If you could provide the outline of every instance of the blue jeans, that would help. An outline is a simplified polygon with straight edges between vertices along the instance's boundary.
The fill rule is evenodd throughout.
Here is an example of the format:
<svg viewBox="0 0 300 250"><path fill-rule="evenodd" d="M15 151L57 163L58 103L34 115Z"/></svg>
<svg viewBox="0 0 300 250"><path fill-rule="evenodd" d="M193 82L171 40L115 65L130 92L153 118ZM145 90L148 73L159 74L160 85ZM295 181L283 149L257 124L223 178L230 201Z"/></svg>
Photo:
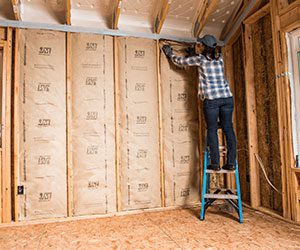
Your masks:
<svg viewBox="0 0 300 250"><path fill-rule="evenodd" d="M235 134L233 128L232 120L232 116L234 105L233 97L227 98L222 98L211 100L205 98L203 106L205 118L207 126L207 141L210 149L211 165L220 165L219 145L217 132L218 128L218 119L225 135L227 147L227 164L235 165L236 159L236 139Z"/></svg>

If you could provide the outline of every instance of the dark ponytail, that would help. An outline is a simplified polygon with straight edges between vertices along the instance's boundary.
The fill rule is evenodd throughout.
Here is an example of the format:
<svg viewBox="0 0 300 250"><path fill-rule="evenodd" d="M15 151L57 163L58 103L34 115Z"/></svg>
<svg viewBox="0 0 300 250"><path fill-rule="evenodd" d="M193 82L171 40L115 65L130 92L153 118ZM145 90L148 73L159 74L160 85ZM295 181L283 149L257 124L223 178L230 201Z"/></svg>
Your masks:
<svg viewBox="0 0 300 250"><path fill-rule="evenodd" d="M220 51L219 47L212 48L212 47L205 46L204 49L201 54L207 58L209 60L218 60L220 56Z"/></svg>

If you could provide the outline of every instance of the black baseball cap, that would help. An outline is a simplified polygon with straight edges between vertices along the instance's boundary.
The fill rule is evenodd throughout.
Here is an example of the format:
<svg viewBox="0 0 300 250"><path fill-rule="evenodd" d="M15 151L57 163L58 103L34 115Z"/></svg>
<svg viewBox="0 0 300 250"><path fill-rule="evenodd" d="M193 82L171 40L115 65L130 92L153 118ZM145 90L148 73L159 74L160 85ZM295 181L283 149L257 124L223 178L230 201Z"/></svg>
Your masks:
<svg viewBox="0 0 300 250"><path fill-rule="evenodd" d="M219 45L221 46L223 44L218 43L218 40L212 35L204 35L204 36L200 38L199 36L197 39L197 43L201 43L209 47L214 48Z"/></svg>

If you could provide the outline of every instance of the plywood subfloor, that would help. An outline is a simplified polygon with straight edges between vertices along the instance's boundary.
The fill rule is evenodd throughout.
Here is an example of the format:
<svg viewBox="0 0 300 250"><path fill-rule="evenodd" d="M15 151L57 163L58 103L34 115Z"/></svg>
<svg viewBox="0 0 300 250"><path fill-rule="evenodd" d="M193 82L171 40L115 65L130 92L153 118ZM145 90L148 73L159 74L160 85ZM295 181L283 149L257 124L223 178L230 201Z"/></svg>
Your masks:
<svg viewBox="0 0 300 250"><path fill-rule="evenodd" d="M0 228L0 249L95 249L215 249L300 249L300 226L294 225L263 214L246 209L244 210L245 224L240 224L228 213L221 212L216 208L209 208L206 218L204 222L198 220L199 209L182 209L106 218L63 222L24 226L19 226Z"/></svg>

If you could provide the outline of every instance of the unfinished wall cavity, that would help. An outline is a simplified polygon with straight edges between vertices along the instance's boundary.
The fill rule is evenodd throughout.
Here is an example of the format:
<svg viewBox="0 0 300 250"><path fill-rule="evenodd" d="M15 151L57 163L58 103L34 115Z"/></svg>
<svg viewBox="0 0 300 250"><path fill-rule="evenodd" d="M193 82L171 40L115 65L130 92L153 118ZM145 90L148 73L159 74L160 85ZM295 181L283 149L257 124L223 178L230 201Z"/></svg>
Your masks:
<svg viewBox="0 0 300 250"><path fill-rule="evenodd" d="M250 202L250 187L249 160L247 122L247 113L245 112L246 102L246 95L244 69L244 64L243 60L244 56L242 33L233 44L232 47L232 59L234 63L232 63L233 69L234 75L233 73L234 94L235 106L236 128L237 150L237 155L239 167L239 173L241 189L242 199L243 201Z"/></svg>
<svg viewBox="0 0 300 250"><path fill-rule="evenodd" d="M24 220L59 217L66 216L67 209L66 204L67 199L66 170L66 55L65 57L66 44L65 33L39 30L19 30L19 51L20 61L17 62L19 70L19 117L15 118L19 120L19 129L20 140L18 173L17 173L19 189L19 219Z"/></svg>
<svg viewBox="0 0 300 250"><path fill-rule="evenodd" d="M198 97L197 99L198 86L197 71L195 67L188 67L182 68L169 61L165 54L161 53L160 58L161 90L163 133L163 145L165 189L165 202L166 206L183 205L189 205L199 203L199 178L200 168L198 140ZM187 45L169 42L177 55L185 55L185 49L190 45ZM160 47L165 43L161 42Z"/></svg>
<svg viewBox="0 0 300 250"><path fill-rule="evenodd" d="M281 166L280 143L278 127L278 113L275 78L274 57L272 35L271 16L268 14L260 19L252 25L253 50L254 70L255 94L256 102L256 106L258 141L258 153L263 163L268 177L277 189L281 190L282 186ZM260 187L261 205L264 207L269 208L282 214L282 195L274 191L268 183L263 175L262 171L260 171Z"/></svg>
<svg viewBox="0 0 300 250"><path fill-rule="evenodd" d="M120 160L120 172L121 210L148 208L161 206L160 180L159 134L158 111L158 98L156 56L156 42L148 39L130 38L117 38L117 57L119 81L118 85L119 111L118 116L120 137L118 138L119 142Z"/></svg>
<svg viewBox="0 0 300 250"><path fill-rule="evenodd" d="M75 215L107 213L116 211L115 159L115 137L114 114L114 88L113 65L113 38L109 36L82 34L71 34L71 83L72 88L71 92L72 100L72 126L71 130L72 134L73 184L73 207Z"/></svg>

